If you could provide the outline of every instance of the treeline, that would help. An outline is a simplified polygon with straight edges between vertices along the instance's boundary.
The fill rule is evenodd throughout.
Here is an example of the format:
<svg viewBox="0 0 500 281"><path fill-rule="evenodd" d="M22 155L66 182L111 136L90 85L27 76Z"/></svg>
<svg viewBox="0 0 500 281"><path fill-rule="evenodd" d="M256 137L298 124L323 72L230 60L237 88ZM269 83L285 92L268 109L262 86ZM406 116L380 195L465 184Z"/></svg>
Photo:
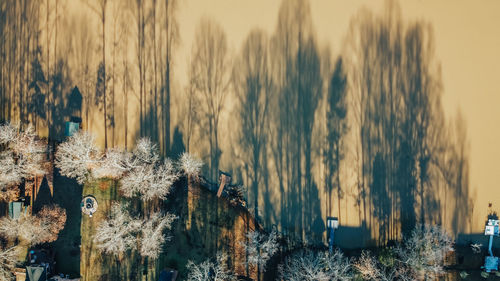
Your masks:
<svg viewBox="0 0 500 281"><path fill-rule="evenodd" d="M92 0L80 2L76 11L73 2L56 0L33 1L29 0L15 1L7 0L0 4L0 32L2 39L0 45L1 67L0 72L1 120L21 122L22 126L29 123L33 124L41 134L55 140L61 139L65 122L72 116L82 117L84 128L99 131L103 136L103 147L111 147L119 144L129 146L127 140L147 135L160 142L162 151L167 152L170 147L170 113L172 50L178 38L175 14L177 2L173 0L161 1L126 1ZM129 131L129 124L134 124L136 120L129 120L131 110L128 106L136 95L139 101L139 124ZM139 132L135 132L136 127L140 128Z"/></svg>
<svg viewBox="0 0 500 281"><path fill-rule="evenodd" d="M440 67L434 55L434 38L431 25L423 21L403 21L398 2L388 1L381 14L364 9L353 17L340 51L333 56L331 49L317 40L308 0L283 0L278 14L276 26L271 34L257 28L250 31L236 54L231 54L224 28L213 19L204 18L197 24L187 74L175 74L173 59L180 36L176 19L177 2L152 0L120 1L113 0L82 1L77 12L71 10L67 2L58 0L34 1L7 1L0 5L1 54L0 87L2 120L32 123L40 133L55 139L61 138L63 122L73 115L81 115L84 127L96 134L104 147L125 146L140 136L147 136L160 144L161 154L175 157L185 150L200 155L206 164L204 175L215 182L220 169L231 172L234 179L248 185L248 203L267 228L275 224L294 241L320 242L324 235L326 216L338 216L342 225L359 225L349 230L364 233L363 244L374 238L378 244L399 238L420 223L437 223L453 229L454 234L464 230L471 223L463 219L473 208L468 185L468 146L465 124L459 115L453 122L446 119L441 103L442 87ZM175 75L187 75L187 84L174 87Z"/></svg>

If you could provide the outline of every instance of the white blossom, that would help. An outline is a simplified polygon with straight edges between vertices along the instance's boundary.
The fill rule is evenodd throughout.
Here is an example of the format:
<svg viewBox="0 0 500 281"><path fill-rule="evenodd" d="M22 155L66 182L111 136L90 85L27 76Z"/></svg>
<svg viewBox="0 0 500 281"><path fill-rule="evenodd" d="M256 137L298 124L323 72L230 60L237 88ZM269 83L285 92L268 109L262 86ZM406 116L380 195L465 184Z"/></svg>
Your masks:
<svg viewBox="0 0 500 281"><path fill-rule="evenodd" d="M114 203L111 208L111 212L110 217L103 221L96 230L96 233L94 239L98 247L102 252L112 254L119 254L131 249L135 249L137 244L137 234L141 227L141 221L133 218L129 215L125 208L118 203Z"/></svg>
<svg viewBox="0 0 500 281"><path fill-rule="evenodd" d="M56 167L60 169L61 174L71 178L75 178L81 185L85 182L90 173L89 171L97 164L100 158L100 152L96 145L93 137L89 134L83 131L77 132L66 141L59 145L55 156L56 158L55 163Z"/></svg>
<svg viewBox="0 0 500 281"><path fill-rule="evenodd" d="M315 252L308 250L297 253L287 258L286 259L284 264L280 266L280 277L282 280L295 281L313 281L352 280L351 265L350 261L338 250L331 254L323 252Z"/></svg>
<svg viewBox="0 0 500 281"><path fill-rule="evenodd" d="M187 266L188 271L188 276L187 280L192 281L226 281L235 280L234 276L228 268L227 265L227 255L218 253L214 260L206 260L198 264L193 263L192 261L188 261Z"/></svg>
<svg viewBox="0 0 500 281"><path fill-rule="evenodd" d="M184 152L181 156L180 160L179 161L181 170L189 177L191 177L194 179L198 179L199 175L200 175L201 167L203 166L203 162L199 159L186 152Z"/></svg>
<svg viewBox="0 0 500 281"><path fill-rule="evenodd" d="M46 143L38 139L38 138L32 126L28 126L25 131L19 133L15 141L11 142L12 149L16 155L18 159L18 164L23 172L23 177L27 178L35 176L41 176L45 174L46 170L43 166L46 157L47 147Z"/></svg>
<svg viewBox="0 0 500 281"><path fill-rule="evenodd" d="M162 246L165 241L169 241L172 237L164 235L164 229L171 229L173 221L177 218L175 215L167 213L166 215L162 215L159 213L154 213L151 217L144 222L142 228L142 232L141 247L140 252L142 256L146 256L153 259L157 259L162 250Z"/></svg>

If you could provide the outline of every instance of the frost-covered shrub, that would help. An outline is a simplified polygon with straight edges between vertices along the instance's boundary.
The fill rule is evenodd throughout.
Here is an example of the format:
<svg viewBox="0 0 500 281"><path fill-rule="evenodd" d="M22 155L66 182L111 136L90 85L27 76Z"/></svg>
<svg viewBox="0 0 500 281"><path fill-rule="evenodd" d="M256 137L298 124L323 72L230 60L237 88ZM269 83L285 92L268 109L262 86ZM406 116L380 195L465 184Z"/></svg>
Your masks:
<svg viewBox="0 0 500 281"><path fill-rule="evenodd" d="M31 126L22 131L19 127L8 124L0 126L0 144L2 147L0 154L0 200L7 201L15 200L19 194L17 187L24 179L31 179L37 176L42 176L47 172L45 167L47 147L46 143L38 138Z"/></svg>
<svg viewBox="0 0 500 281"><path fill-rule="evenodd" d="M278 238L276 231L272 231L268 236L258 231L252 231L247 234L247 242L241 244L245 247L245 251L248 255L248 259L247 264L257 266L261 271L265 271L265 267L267 263L274 255L278 250L279 245L277 240Z"/></svg>
<svg viewBox="0 0 500 281"><path fill-rule="evenodd" d="M125 197L130 197L139 196L142 200L147 201L157 198L164 199L170 193L172 186L178 178L179 176L172 163L170 160L166 160L163 164L155 165L157 164L145 164L132 169L128 174L124 176L120 183L120 189Z"/></svg>
<svg viewBox="0 0 500 281"><path fill-rule="evenodd" d="M436 278L444 273L444 262L447 254L453 250L453 241L446 231L439 226L435 225L418 225L413 231L410 237L406 240L404 244L396 248L396 251L402 263L403 263L420 279Z"/></svg>
<svg viewBox="0 0 500 281"><path fill-rule="evenodd" d="M63 229L66 221L66 214L65 210L55 205L51 206L45 206L35 215L24 215L17 219L12 219L9 217L3 217L0 221L0 233L1 235L10 239L20 239L34 245L48 242L52 242L56 240L60 231Z"/></svg>
<svg viewBox="0 0 500 281"><path fill-rule="evenodd" d="M450 236L440 226L418 225L414 230L409 238L395 248L388 250L391 255L382 255L376 258L367 252L363 252L361 256L354 262L354 266L364 280L379 280L383 281L396 280L404 281L415 280L434 280L444 273L444 269L443 265L447 254L453 250L453 242Z"/></svg>
<svg viewBox="0 0 500 281"><path fill-rule="evenodd" d="M131 249L135 249L137 245L137 234L141 227L141 221L133 218L129 214L126 208L117 203L114 203L111 208L111 212L108 218L99 225L96 231L94 238L98 249L105 253L112 254L119 254Z"/></svg>
<svg viewBox="0 0 500 281"><path fill-rule="evenodd" d="M18 248L16 247L10 247L12 248L0 249L0 281L5 281L12 280L13 278L12 270L15 268L17 261L19 253L18 252Z"/></svg>
<svg viewBox="0 0 500 281"><path fill-rule="evenodd" d="M312 281L351 280L353 276L351 268L351 264L348 258L344 257L343 253L337 250L332 254L320 251L318 252L307 250L303 250L287 258L284 263L280 267L279 271L281 280L298 281Z"/></svg>
<svg viewBox="0 0 500 281"><path fill-rule="evenodd" d="M170 240L172 237L164 235L164 229L171 229L173 221L177 218L174 214L169 214L163 215L159 213L154 213L149 219L145 221L142 227L142 232L141 247L140 252L142 256L146 256L154 259L158 258L158 257L161 252L163 243Z"/></svg>
<svg viewBox="0 0 500 281"><path fill-rule="evenodd" d="M104 253L116 255L122 254L129 250L134 250L138 248L140 255L156 259L161 252L163 243L169 240L170 236L165 235L164 230L171 229L173 221L178 217L168 213L167 214L155 213L150 216L143 219L134 218L129 213L126 206L121 205L118 203L113 203L110 216L100 224L96 231L94 239L99 249Z"/></svg>
<svg viewBox="0 0 500 281"><path fill-rule="evenodd" d="M128 153L122 150L116 148L112 148L107 150L104 156L98 161L97 161L91 172L93 178L106 178L119 179L127 172L131 169L127 162Z"/></svg>
<svg viewBox="0 0 500 281"><path fill-rule="evenodd" d="M85 182L90 174L91 169L97 166L101 157L100 152L96 145L93 137L89 133L82 131L78 131L66 141L60 144L57 149L55 157L55 164L57 168L59 168L61 174L68 177L76 179L81 185Z"/></svg>
<svg viewBox="0 0 500 281"><path fill-rule="evenodd" d="M179 163L180 168L187 176L197 180L200 174L201 168L203 166L203 162L201 160L186 152L184 152L181 156Z"/></svg>
<svg viewBox="0 0 500 281"><path fill-rule="evenodd" d="M189 271L187 280L192 281L228 281L235 280L235 276L231 272L227 266L227 255L225 254L218 253L215 259L209 259L197 264L193 263L192 261L188 261L187 266L188 271Z"/></svg>

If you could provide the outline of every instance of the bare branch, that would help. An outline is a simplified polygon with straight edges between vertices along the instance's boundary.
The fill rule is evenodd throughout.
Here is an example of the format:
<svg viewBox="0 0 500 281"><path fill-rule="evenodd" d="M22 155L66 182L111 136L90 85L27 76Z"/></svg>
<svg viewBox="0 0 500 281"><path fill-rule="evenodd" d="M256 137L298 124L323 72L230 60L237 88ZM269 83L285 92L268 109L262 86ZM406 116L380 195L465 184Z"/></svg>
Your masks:
<svg viewBox="0 0 500 281"><path fill-rule="evenodd" d="M87 132L80 131L76 133L65 142L59 145L55 156L56 158L55 163L56 167L60 169L60 173L65 176L76 179L81 185L85 182L90 174L90 170L97 164L100 158L100 152L96 145L93 137Z"/></svg>

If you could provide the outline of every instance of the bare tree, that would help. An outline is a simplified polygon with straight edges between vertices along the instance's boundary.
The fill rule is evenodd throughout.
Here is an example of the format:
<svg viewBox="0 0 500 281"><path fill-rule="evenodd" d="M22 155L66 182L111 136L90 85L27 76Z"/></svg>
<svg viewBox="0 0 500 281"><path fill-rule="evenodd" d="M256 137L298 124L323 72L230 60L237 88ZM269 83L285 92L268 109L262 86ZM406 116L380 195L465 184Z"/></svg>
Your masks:
<svg viewBox="0 0 500 281"><path fill-rule="evenodd" d="M102 252L110 254L118 254L123 253L127 250L137 248L137 238L136 233L141 229L141 221L133 218L129 215L126 209L118 203L114 203L111 208L110 216L98 226L94 240L96 242L97 246Z"/></svg>
<svg viewBox="0 0 500 281"><path fill-rule="evenodd" d="M245 249L246 254L247 252L248 260L245 262L249 265L257 267L258 273L258 280L260 280L260 276L265 272L267 263L274 255L278 250L279 245L277 240L278 238L276 231L273 231L267 236L257 231L252 231L246 234L247 239L246 243L241 243Z"/></svg>
<svg viewBox="0 0 500 281"><path fill-rule="evenodd" d="M0 220L0 234L11 239L20 239L28 243L33 245L55 241L57 238L59 233L64 227L66 220L66 211L56 205L43 207L41 211L34 216L28 215L24 215L17 219L12 219L8 217L5 217Z"/></svg>
<svg viewBox="0 0 500 281"><path fill-rule="evenodd" d="M353 264L354 267L358 272L363 280L388 281L396 280L405 281L415 280L414 275L408 271L408 268L401 264L396 258L397 258L391 248L385 262L382 262L374 256L368 251L363 251L361 255Z"/></svg>
<svg viewBox="0 0 500 281"><path fill-rule="evenodd" d="M162 164L148 164L134 168L120 181L120 189L126 197L140 196L141 200L148 201L158 198L161 199L165 199L170 192L173 184L178 178L179 176L171 161L167 160Z"/></svg>
<svg viewBox="0 0 500 281"><path fill-rule="evenodd" d="M120 1L113 1L112 5L113 15L112 19L113 29L112 54L112 63L110 79L112 80L110 115L109 113L110 124L112 128L111 147L115 147L116 137L115 138L117 118L115 110L116 104L116 90L118 83L117 81L119 76L119 68L117 65L117 57L120 56L120 47L126 50L128 44L127 32L128 32L127 28L124 28L123 23L128 17L127 13L128 11L125 7L128 2ZM125 50L123 56L125 61L128 54ZM127 85L122 85L125 93ZM126 83L125 79L121 83ZM124 73L124 79L127 76ZM124 101L124 106L127 106ZM121 71L127 71L125 69Z"/></svg>
<svg viewBox="0 0 500 281"><path fill-rule="evenodd" d="M419 280L434 280L439 278L444 272L443 265L446 255L453 251L452 242L451 238L440 226L418 225L414 230L409 238L395 248L390 248L386 249L387 253L384 260L378 259L366 251L354 262L354 266L364 280L378 280L383 281L398 280L402 281Z"/></svg>
<svg viewBox="0 0 500 281"><path fill-rule="evenodd" d="M192 261L188 261L187 266L188 272L188 280L193 281L230 281L236 279L226 265L228 256L225 254L218 253L215 259L211 260L206 260L198 264L193 263Z"/></svg>
<svg viewBox="0 0 500 281"><path fill-rule="evenodd" d="M19 254L17 246L4 249L0 249L0 280L3 281L7 281L12 280L13 276L12 271L15 267L16 266Z"/></svg>
<svg viewBox="0 0 500 281"><path fill-rule="evenodd" d="M405 240L404 244L396 248L396 250L402 263L407 266L418 280L424 280L435 279L444 274L444 269L443 265L446 257L453 250L453 239L447 234L445 230L438 226L430 225L417 225L409 238Z"/></svg>
<svg viewBox="0 0 500 281"><path fill-rule="evenodd" d="M171 238L163 233L165 229L171 229L173 221L178 217L169 213L165 214L155 213L149 217L142 219L133 218L129 213L126 206L117 203L113 203L110 215L106 220L101 223L97 230L94 240L102 252L115 255L119 255L128 250L138 249L141 256L156 259L162 251L162 246L164 242Z"/></svg>
<svg viewBox="0 0 500 281"><path fill-rule="evenodd" d="M68 140L59 145L55 157L55 166L59 169L61 174L68 177L76 179L81 185L85 182L90 174L91 168L97 164L100 158L100 152L96 145L93 137L88 132L80 131L68 138Z"/></svg>
<svg viewBox="0 0 500 281"><path fill-rule="evenodd" d="M98 161L91 171L92 178L106 178L119 179L127 172L131 169L127 163L127 158L130 155L125 151L116 148L112 148L107 150L103 158Z"/></svg>
<svg viewBox="0 0 500 281"><path fill-rule="evenodd" d="M184 152L181 156L180 160L179 161L180 169L190 178L197 180L200 175L202 165L203 167L203 162L197 158L186 152Z"/></svg>
<svg viewBox="0 0 500 281"><path fill-rule="evenodd" d="M132 166L140 164L150 164L155 163L160 160L159 159L159 153L157 145L151 142L152 141L148 138L141 138L137 143L135 148L133 151L134 161L132 165Z"/></svg>
<svg viewBox="0 0 500 281"><path fill-rule="evenodd" d="M229 60L227 46L227 41L225 33L221 26L212 20L204 18L199 22L196 32L195 40L193 48L193 55L192 68L196 91L202 95L204 104L204 114L208 121L210 150L210 179L215 180L218 172L220 152L219 143L219 128L220 116L223 109L225 98L227 93Z"/></svg>
<svg viewBox="0 0 500 281"><path fill-rule="evenodd" d="M296 281L302 280L307 281L326 281L335 280L344 281L353 279L352 268L350 261L338 249L332 254L321 252L315 252L307 250L295 254L285 259L284 264L280 265L280 276L283 280Z"/></svg>
<svg viewBox="0 0 500 281"><path fill-rule="evenodd" d="M0 126L0 143L5 148L0 153L0 188L2 191L0 199L5 200L15 199L20 194L17 186L24 179L31 179L37 176L42 176L47 172L45 168L47 147L46 143L40 140L31 126L28 126L25 131L21 131L19 127L9 124Z"/></svg>
<svg viewBox="0 0 500 281"><path fill-rule="evenodd" d="M365 280L381 280L388 281L393 279L391 278L387 278L384 271L379 268L379 265L375 257L373 257L368 251L363 251L360 257L353 264L354 268L360 273L361 277Z"/></svg>
<svg viewBox="0 0 500 281"><path fill-rule="evenodd" d="M162 246L165 241L169 241L171 238L171 236L165 236L163 232L166 229L171 229L173 221L177 218L175 215L167 213L165 216L159 213L155 213L143 223L142 230L142 235L140 252L142 256L147 257L154 259L158 258L160 253L162 252Z"/></svg>

